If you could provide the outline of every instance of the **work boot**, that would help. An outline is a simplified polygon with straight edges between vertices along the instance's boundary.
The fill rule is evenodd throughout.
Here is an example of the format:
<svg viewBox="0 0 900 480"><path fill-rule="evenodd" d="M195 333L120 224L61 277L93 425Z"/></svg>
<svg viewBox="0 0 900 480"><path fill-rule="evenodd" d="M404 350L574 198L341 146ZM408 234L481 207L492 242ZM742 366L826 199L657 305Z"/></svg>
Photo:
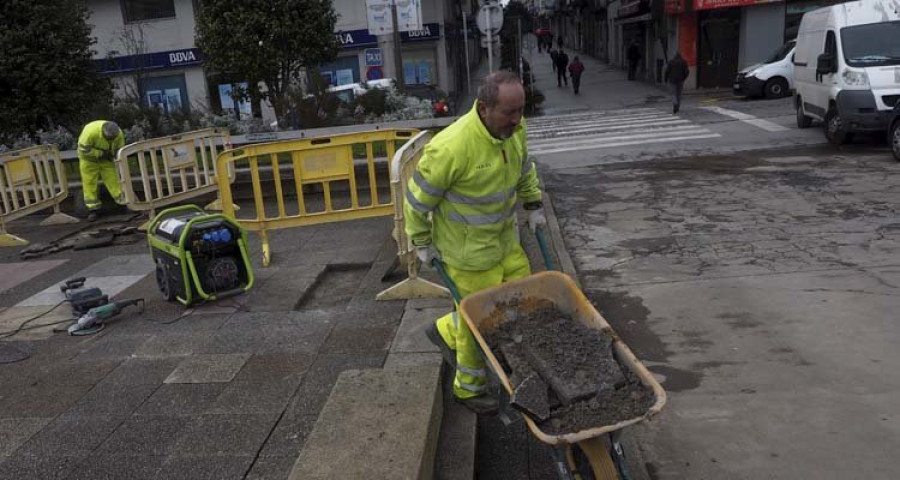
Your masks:
<svg viewBox="0 0 900 480"><path fill-rule="evenodd" d="M87 217L87 221L90 222L95 222L98 217L97 212L95 211L90 211Z"/></svg>
<svg viewBox="0 0 900 480"><path fill-rule="evenodd" d="M445 362L455 370L457 366L456 359L456 352L450 348L441 336L437 329L436 324L433 322L426 327L425 333L430 342L439 347L442 356Z"/></svg>
<svg viewBox="0 0 900 480"><path fill-rule="evenodd" d="M499 411L499 402L495 397L484 395L473 397L463 399L455 398L457 402L465 406L476 414L492 414Z"/></svg>

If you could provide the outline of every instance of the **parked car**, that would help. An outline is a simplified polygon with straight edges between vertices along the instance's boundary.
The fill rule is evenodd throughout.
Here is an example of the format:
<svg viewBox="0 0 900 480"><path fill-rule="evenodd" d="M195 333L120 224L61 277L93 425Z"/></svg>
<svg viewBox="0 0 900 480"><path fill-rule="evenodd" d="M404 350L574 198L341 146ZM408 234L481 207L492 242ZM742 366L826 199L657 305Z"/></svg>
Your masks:
<svg viewBox="0 0 900 480"><path fill-rule="evenodd" d="M889 127L893 109L900 98L900 10L894 0L863 0L835 5L807 12L801 20L794 59L795 106L798 128L808 128L814 119L823 121L826 138L834 145L839 145L849 140L855 132L883 132Z"/></svg>
<svg viewBox="0 0 900 480"><path fill-rule="evenodd" d="M345 103L351 103L356 97L361 95L373 88L390 89L395 87L395 83L394 79L380 79L378 80L371 80L364 83L354 83L330 87L327 90Z"/></svg>
<svg viewBox="0 0 900 480"><path fill-rule="evenodd" d="M900 161L900 102L897 102L894 107L892 114L892 119L890 124L888 140L891 146L893 155L896 161Z"/></svg>
<svg viewBox="0 0 900 480"><path fill-rule="evenodd" d="M792 40L784 44L768 59L764 62L750 66L738 72L733 87L734 94L740 96L754 97L779 98L789 96L793 88L793 67L792 63L796 42Z"/></svg>
<svg viewBox="0 0 900 480"><path fill-rule="evenodd" d="M442 90L432 85L410 85L406 87L408 94L431 103L435 116L448 116L453 115L453 106L447 94Z"/></svg>

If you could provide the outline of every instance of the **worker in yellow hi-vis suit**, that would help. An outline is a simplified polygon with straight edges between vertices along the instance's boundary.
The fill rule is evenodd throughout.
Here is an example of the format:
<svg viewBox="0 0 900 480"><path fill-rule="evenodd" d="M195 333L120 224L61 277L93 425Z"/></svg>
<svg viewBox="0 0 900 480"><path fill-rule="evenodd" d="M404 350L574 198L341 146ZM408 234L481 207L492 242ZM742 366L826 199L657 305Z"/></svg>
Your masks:
<svg viewBox="0 0 900 480"><path fill-rule="evenodd" d="M101 206L98 181L102 177L103 183L115 201L120 205L126 204L119 180L115 160L118 150L124 146L125 139L124 134L115 122L98 120L87 124L82 131L78 140L78 158L85 204L89 211L88 221L94 221Z"/></svg>
<svg viewBox="0 0 900 480"><path fill-rule="evenodd" d="M534 163L528 158L524 120L525 94L521 80L512 72L503 71L488 75L479 89L475 107L434 137L427 146L410 183L405 202L406 231L415 246L418 258L426 266L436 258L441 260L462 296L531 274L529 261L520 243L515 215L517 200L520 196L529 215L528 223L533 230L546 224L541 201L542 196ZM429 339L440 347L445 360L456 369L453 390L456 399L478 413L496 409L496 400L485 395L486 374L485 365L473 336L455 311L441 318L426 330Z"/></svg>

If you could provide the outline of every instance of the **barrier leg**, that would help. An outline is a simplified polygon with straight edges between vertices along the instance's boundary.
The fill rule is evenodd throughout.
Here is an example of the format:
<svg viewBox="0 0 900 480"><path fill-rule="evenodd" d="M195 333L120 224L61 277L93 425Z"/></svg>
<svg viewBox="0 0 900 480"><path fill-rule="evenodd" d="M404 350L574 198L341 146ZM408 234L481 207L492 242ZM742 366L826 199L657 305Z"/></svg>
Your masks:
<svg viewBox="0 0 900 480"><path fill-rule="evenodd" d="M264 229L259 232L261 237L263 258L262 261L263 266L265 267L269 266L271 258L271 253L270 248L267 231Z"/></svg>
<svg viewBox="0 0 900 480"><path fill-rule="evenodd" d="M0 235L0 248L7 247L27 246L30 243L28 241L12 234L3 231Z"/></svg>
<svg viewBox="0 0 900 480"><path fill-rule="evenodd" d="M222 200L218 197L214 201L205 206L204 209L208 211L223 211ZM233 210L236 211L240 210L239 206L233 203Z"/></svg>
<svg viewBox="0 0 900 480"><path fill-rule="evenodd" d="M67 214L63 213L59 210L59 206L58 204L54 206L54 213L50 216L42 221L39 225L44 226L58 225L67 224L79 223L81 221Z"/></svg>
<svg viewBox="0 0 900 480"><path fill-rule="evenodd" d="M447 288L436 284L418 276L418 270L416 260L408 257L407 261L409 265L408 272L408 278L376 295L376 300L382 301L387 300L395 300L421 298L450 298L450 294Z"/></svg>

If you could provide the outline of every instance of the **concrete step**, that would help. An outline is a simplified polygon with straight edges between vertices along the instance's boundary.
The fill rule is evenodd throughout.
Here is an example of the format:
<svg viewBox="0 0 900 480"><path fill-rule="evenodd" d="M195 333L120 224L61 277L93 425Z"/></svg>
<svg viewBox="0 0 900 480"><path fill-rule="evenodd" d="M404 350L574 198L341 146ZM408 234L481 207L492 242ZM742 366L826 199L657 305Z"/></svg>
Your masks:
<svg viewBox="0 0 900 480"><path fill-rule="evenodd" d="M289 477L290 480L343 479L431 479L442 412L442 402L439 367L433 365L384 369L350 370L341 373Z"/></svg>

